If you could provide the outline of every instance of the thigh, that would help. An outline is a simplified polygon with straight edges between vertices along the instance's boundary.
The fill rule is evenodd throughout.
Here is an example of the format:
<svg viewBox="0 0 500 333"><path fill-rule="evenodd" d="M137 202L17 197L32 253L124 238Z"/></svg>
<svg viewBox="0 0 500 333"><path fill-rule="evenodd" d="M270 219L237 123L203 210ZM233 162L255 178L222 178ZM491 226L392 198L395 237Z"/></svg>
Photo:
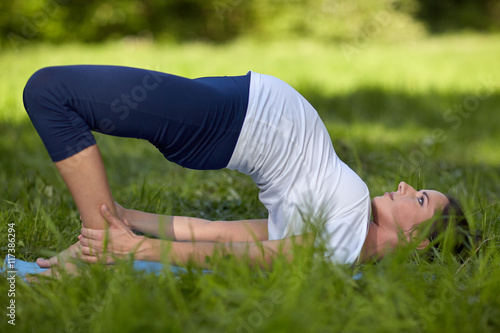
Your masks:
<svg viewBox="0 0 500 333"><path fill-rule="evenodd" d="M221 77L190 79L164 73L136 68L113 66L77 65L78 66L51 67L52 77L56 77L53 91L60 92L66 106L78 115L91 130L115 136L130 137L148 140L160 150L166 158L183 166L198 169L215 169L225 167L232 153L243 122L247 104L249 77Z"/></svg>

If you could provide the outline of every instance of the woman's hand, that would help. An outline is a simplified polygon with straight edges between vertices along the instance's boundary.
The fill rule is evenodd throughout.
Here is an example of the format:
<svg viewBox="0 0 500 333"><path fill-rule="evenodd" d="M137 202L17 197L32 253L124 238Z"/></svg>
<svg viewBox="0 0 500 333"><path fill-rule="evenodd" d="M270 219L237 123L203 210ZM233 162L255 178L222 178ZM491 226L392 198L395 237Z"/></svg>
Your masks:
<svg viewBox="0 0 500 333"><path fill-rule="evenodd" d="M48 259L40 258L37 259L36 262L40 267L45 268L49 268L65 262L71 259L80 258L81 250L81 245L79 240L68 248L60 253ZM116 211L117 211L119 219L126 226L130 229L132 228L131 224L128 220L127 215L127 209L123 207L119 204L115 202ZM81 235L77 238L81 239ZM82 227L83 229L83 222Z"/></svg>
<svg viewBox="0 0 500 333"><path fill-rule="evenodd" d="M111 211L104 204L101 208L101 215L106 219L109 224L109 228L104 230L82 228L80 239L81 249L82 253L81 258L88 262L96 262L104 260L107 263L112 263L115 257L121 258L125 257L136 250L145 238L134 234L130 229L130 225L124 218L123 220L112 215Z"/></svg>

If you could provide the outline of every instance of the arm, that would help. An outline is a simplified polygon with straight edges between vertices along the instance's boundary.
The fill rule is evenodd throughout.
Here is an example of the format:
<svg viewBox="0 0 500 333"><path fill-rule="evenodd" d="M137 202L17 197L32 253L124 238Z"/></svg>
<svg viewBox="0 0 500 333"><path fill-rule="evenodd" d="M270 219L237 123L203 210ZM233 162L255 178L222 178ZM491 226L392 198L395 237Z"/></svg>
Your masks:
<svg viewBox="0 0 500 333"><path fill-rule="evenodd" d="M183 265L192 260L203 265L207 256L211 256L217 251L223 254L233 254L237 259L247 260L250 265L257 265L270 264L278 254L283 253L291 260L293 243L304 242L305 237L297 236L281 240L243 241L218 243L208 242L174 242L158 239L151 239L133 234L130 229L117 218L113 216L107 208L103 205L101 212L110 225L107 243L109 252L119 257L124 257L133 252L137 260L160 261L165 250L169 249L169 260L173 263ZM82 245L83 259L96 263L103 252L106 231L93 229L83 228L80 241Z"/></svg>
<svg viewBox="0 0 500 333"><path fill-rule="evenodd" d="M171 240L180 241L227 242L242 242L258 240L259 241L268 239L267 220L214 221L211 221L192 217L168 216L143 212L135 210L127 209L115 202L115 207L118 217L127 227L140 232L157 237ZM80 242L78 241L63 252L49 259L38 258L36 262L41 267L50 267L58 263L60 257L64 260L77 256L80 251Z"/></svg>
<svg viewBox="0 0 500 333"><path fill-rule="evenodd" d="M145 239L141 241L135 253L135 258L139 260L152 261L161 261L163 253L168 253L170 262L184 267L188 262L192 261L202 266L206 264L205 258L211 256L218 251L221 255L230 254L238 259L247 261L250 266L258 265L263 266L272 264L273 259L281 254L285 254L290 262L293 257L292 252L294 243L301 242L302 236L296 236L293 238L288 238L277 240L273 240L242 242L210 243L212 242L170 242L158 239ZM165 252L166 248L170 251Z"/></svg>
<svg viewBox="0 0 500 333"><path fill-rule="evenodd" d="M228 221L211 221L203 219L191 217L162 215L144 212L136 210L126 209L117 204L116 205L118 213L124 222L129 224L132 229L150 235L161 238L177 241L232 242L259 240L268 240L267 224L267 220L250 220Z"/></svg>

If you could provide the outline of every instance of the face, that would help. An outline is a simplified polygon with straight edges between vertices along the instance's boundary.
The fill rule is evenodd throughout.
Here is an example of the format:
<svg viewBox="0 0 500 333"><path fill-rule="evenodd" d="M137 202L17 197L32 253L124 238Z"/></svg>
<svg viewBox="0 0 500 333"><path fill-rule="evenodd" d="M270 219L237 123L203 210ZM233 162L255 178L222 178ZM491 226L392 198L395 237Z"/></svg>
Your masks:
<svg viewBox="0 0 500 333"><path fill-rule="evenodd" d="M401 182L396 192L386 193L382 196L376 197L372 200L372 205L374 222L381 226L385 227L389 226L407 232L419 224L433 217L436 212L443 209L449 202L446 196L438 191L430 190L416 190L405 182Z"/></svg>

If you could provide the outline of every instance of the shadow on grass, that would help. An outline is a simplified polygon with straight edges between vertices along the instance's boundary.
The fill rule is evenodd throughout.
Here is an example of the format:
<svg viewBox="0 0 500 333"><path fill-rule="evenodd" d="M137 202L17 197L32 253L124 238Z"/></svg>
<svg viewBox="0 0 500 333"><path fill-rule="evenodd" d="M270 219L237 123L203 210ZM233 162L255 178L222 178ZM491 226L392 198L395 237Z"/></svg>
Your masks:
<svg viewBox="0 0 500 333"><path fill-rule="evenodd" d="M328 96L318 93L322 90L311 87L307 87L300 90L301 94L306 97L326 121L337 120L348 123L365 122L363 123L378 122L389 128L396 128L409 124L430 128L439 127L475 133L487 131L496 132L497 126L500 121L500 114L497 110L500 106L500 93L496 92L488 94L482 90L483 95L477 96L473 91L469 94L446 94L435 92L430 92L426 94L411 94L400 92L388 91L378 87L368 87L346 95Z"/></svg>

